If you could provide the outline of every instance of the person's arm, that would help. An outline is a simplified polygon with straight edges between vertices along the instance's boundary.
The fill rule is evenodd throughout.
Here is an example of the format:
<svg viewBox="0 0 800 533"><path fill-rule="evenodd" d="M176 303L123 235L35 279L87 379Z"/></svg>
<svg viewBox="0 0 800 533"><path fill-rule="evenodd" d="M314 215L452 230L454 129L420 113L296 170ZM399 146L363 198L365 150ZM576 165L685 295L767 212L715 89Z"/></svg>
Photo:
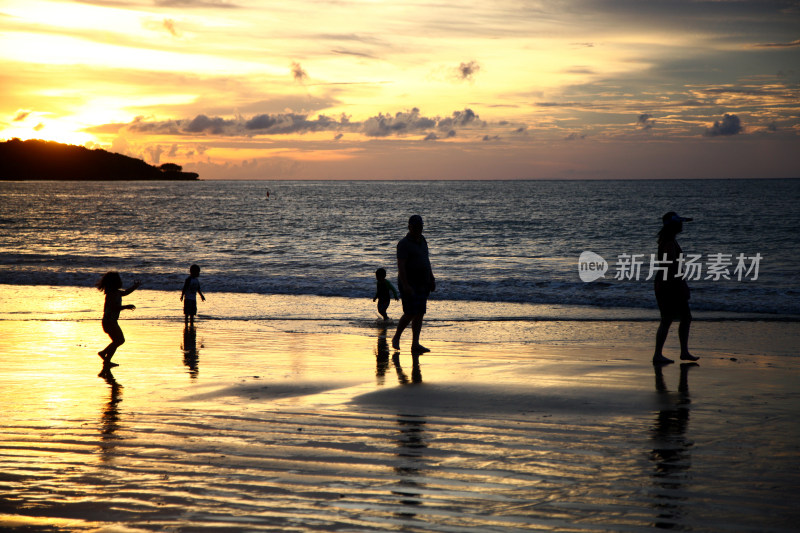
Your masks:
<svg viewBox="0 0 800 533"><path fill-rule="evenodd" d="M387 279L386 282L388 285L394 296L394 300L398 300L398 293L396 289L391 282Z"/></svg>
<svg viewBox="0 0 800 533"><path fill-rule="evenodd" d="M121 291L121 296L126 296L130 294L136 290L141 284L141 281L137 280L135 280L132 286L127 289L123 291Z"/></svg>
<svg viewBox="0 0 800 533"><path fill-rule="evenodd" d="M197 291L200 296L203 302L204 300L205 302L205 298L200 288L200 286L198 282L198 287Z"/></svg>
<svg viewBox="0 0 800 533"><path fill-rule="evenodd" d="M190 282L190 278L186 278L184 285L181 292L180 301L183 301L185 295L188 290Z"/></svg>
<svg viewBox="0 0 800 533"><path fill-rule="evenodd" d="M400 287L401 292L409 296L414 294L412 287L408 284L406 269L407 261L407 257L398 257L398 279Z"/></svg>
<svg viewBox="0 0 800 533"><path fill-rule="evenodd" d="M430 292L436 292L436 283L435 278L432 271L432 268L429 257L429 254L426 253L427 261L428 272L429 278L429 286L428 288ZM426 244L426 251L427 253L427 242Z"/></svg>

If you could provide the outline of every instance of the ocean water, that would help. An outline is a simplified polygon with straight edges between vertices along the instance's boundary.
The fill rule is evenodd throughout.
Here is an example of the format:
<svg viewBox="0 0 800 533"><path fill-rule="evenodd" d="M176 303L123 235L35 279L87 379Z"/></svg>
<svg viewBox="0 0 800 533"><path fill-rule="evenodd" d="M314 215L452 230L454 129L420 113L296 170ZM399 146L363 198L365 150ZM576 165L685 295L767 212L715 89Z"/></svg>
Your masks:
<svg viewBox="0 0 800 533"><path fill-rule="evenodd" d="M0 182L0 285L91 286L104 271L119 270L127 283L139 277L147 289L178 292L192 262L201 265L204 292L265 295L312 295L356 299L372 298L375 268L384 267L396 279L395 245L405 234L409 214L423 215L438 290L432 298L462 309L483 309L490 314L511 304L537 305L538 314L567 307L603 316L653 316L652 281L646 281L662 213L672 210L693 218L678 238L685 253L700 254L701 278L691 282L693 310L719 317L797 320L800 315L800 272L794 259L800 247L800 180L746 180L616 181L243 182L235 181L164 182ZM607 260L605 277L586 283L579 277L579 256L588 250ZM625 255L641 255L642 264L638 280L632 271L621 271ZM726 277L706 279L715 255ZM739 254L750 272L736 271ZM238 308L221 312L242 314Z"/></svg>

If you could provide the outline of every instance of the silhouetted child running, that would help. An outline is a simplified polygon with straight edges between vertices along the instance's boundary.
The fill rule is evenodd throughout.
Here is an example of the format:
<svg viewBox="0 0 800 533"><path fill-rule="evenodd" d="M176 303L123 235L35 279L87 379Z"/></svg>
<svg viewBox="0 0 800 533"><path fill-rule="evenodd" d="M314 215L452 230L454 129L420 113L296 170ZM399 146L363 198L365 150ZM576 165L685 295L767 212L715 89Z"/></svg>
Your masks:
<svg viewBox="0 0 800 533"><path fill-rule="evenodd" d="M198 293L204 302L205 298L202 293L199 281L200 267L194 263L190 268L190 275L186 280L183 287L180 299L184 302L185 326L194 325L194 318L197 313L197 295Z"/></svg>
<svg viewBox="0 0 800 533"><path fill-rule="evenodd" d="M376 294L373 298L373 302L377 300L378 301L377 310L384 320L390 320L386 312L390 303L391 298L390 291L393 293L395 301L398 301L398 294L396 289L386 277L386 272L384 268L380 268L375 271L377 282Z"/></svg>
<svg viewBox="0 0 800 533"><path fill-rule="evenodd" d="M96 284L97 289L105 293L104 313L102 320L103 331L109 335L111 342L107 347L97 354L104 360L104 367L119 366L115 363L111 363L111 360L116 351L125 341L123 333L118 323L120 312L124 309L135 310L135 305L122 305L122 297L128 295L138 288L142 283L136 279L130 288L123 290L121 277L118 272L110 271L101 277Z"/></svg>

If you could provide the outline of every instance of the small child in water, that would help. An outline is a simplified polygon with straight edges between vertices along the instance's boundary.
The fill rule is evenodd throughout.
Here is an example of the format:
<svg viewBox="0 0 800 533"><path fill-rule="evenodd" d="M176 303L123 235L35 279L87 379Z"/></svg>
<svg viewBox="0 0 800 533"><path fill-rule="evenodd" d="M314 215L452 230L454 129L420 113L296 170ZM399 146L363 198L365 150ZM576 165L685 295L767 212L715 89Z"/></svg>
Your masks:
<svg viewBox="0 0 800 533"><path fill-rule="evenodd" d="M205 298L201 290L198 278L200 274L200 267L194 263L190 268L190 275L186 280L183 287L180 299L184 304L185 326L194 325L194 318L197 313L197 295L198 293L204 302Z"/></svg>
<svg viewBox="0 0 800 533"><path fill-rule="evenodd" d="M384 320L390 320L386 312L390 303L391 296L390 291L394 296L396 302L398 299L398 294L396 289L386 277L386 271L382 268L378 268L375 273L377 281L376 295L373 298L373 302L377 300L378 302L377 308L380 315L382 316Z"/></svg>
<svg viewBox="0 0 800 533"><path fill-rule="evenodd" d="M119 366L115 363L112 364L111 360L116 351L125 341L123 333L118 323L120 312L124 309L135 310L135 305L122 305L122 297L131 293L142 284L136 279L130 288L123 290L121 277L118 272L110 271L101 277L96 284L97 289L105 293L104 313L102 320L103 331L109 335L111 342L107 347L97 354L104 360L104 367Z"/></svg>

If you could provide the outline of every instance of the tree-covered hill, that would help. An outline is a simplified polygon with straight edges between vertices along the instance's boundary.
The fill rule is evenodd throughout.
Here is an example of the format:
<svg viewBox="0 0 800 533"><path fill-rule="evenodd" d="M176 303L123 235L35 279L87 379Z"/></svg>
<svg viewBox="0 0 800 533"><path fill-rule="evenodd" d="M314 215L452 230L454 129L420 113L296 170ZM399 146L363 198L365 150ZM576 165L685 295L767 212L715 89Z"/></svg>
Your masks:
<svg viewBox="0 0 800 533"><path fill-rule="evenodd" d="M169 163L157 167L146 163L142 160L100 149L91 150L80 146L63 144L50 141L13 139L0 144L0 180L195 180L199 177L197 173L183 172L180 166Z"/></svg>

